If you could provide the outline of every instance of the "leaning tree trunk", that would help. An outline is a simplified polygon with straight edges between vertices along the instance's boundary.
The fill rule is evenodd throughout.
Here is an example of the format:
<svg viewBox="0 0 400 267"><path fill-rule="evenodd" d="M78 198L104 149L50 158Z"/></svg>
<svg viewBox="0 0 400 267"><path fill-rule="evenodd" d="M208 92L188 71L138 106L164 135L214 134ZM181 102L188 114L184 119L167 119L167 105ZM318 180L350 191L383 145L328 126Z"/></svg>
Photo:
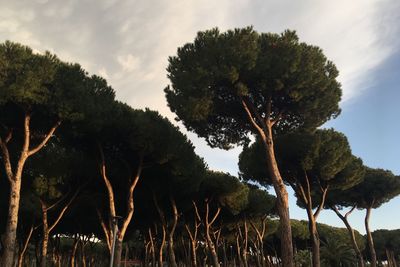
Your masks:
<svg viewBox="0 0 400 267"><path fill-rule="evenodd" d="M371 206L366 209L365 225L365 229L366 229L368 245L371 257L371 267L376 267L377 257L376 259L376 254L374 246L374 244L372 236L369 225L369 220L371 212L372 206Z"/></svg>
<svg viewBox="0 0 400 267"><path fill-rule="evenodd" d="M280 220L281 232L280 231L281 243L281 249L282 267L294 267L294 262L291 226L289 213L288 192L281 176L275 156L274 148L272 127L277 122L278 118L276 120L272 120L271 115L271 110L272 102L271 98L267 99L265 114L266 114L265 118L261 117L253 103L247 98L242 97L241 102L250 122L254 127L263 142L265 149L267 164L267 169L271 178L277 198L277 209Z"/></svg>
<svg viewBox="0 0 400 267"><path fill-rule="evenodd" d="M32 225L29 232L27 237L25 241L22 249L18 258L18 267L23 267L24 256L26 251L31 237L34 230L35 229L33 223Z"/></svg>
<svg viewBox="0 0 400 267"><path fill-rule="evenodd" d="M266 147L267 161L270 176L271 176L275 192L277 196L277 209L280 220L281 232L280 231L281 243L281 247L282 267L293 267L293 254L292 237L289 212L288 194L284 183L279 171L277 163L275 157L273 145L272 138L267 138L264 143Z"/></svg>
<svg viewBox="0 0 400 267"><path fill-rule="evenodd" d="M353 247L356 253L358 259L359 267L364 267L364 261L363 256L359 248L355 237L354 230L351 226L347 219L349 215L353 212L356 207L355 205L354 207L343 216L339 211L336 206L332 206L330 207L344 223L349 233L352 244Z"/></svg>

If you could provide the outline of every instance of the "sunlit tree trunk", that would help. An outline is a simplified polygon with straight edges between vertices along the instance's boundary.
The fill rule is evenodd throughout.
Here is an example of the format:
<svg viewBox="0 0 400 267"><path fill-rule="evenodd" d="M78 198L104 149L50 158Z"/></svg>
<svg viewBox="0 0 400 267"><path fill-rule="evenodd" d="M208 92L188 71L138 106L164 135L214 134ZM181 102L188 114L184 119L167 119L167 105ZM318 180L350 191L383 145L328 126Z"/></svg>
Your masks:
<svg viewBox="0 0 400 267"><path fill-rule="evenodd" d="M292 239L289 211L288 193L280 173L276 159L274 149L272 126L278 121L270 119L271 113L271 98L267 99L265 114L267 115L263 118L258 113L252 102L247 98L242 97L242 105L248 116L249 121L251 122L258 134L264 146L267 162L267 169L271 179L277 199L277 209L280 220L281 233L281 249L282 267L293 267L294 263Z"/></svg>
<svg viewBox="0 0 400 267"><path fill-rule="evenodd" d="M367 238L369 250L371 257L371 267L376 267L377 257L376 259L376 254L374 246L374 244L372 236L369 225L369 220L372 208L372 206L371 206L366 209L365 223L365 227L367 235Z"/></svg>
<svg viewBox="0 0 400 267"><path fill-rule="evenodd" d="M39 144L32 148L30 148L31 135L30 132L30 125L31 115L27 113L24 118L23 144L14 171L12 164L7 144L11 141L13 133L11 129L4 138L0 137L0 146L3 164L4 164L6 175L10 185L9 206L4 237L3 248L3 254L1 260L1 266L13 266L16 244L16 238L18 222L18 216L20 200L21 182L23 169L26 161L30 156L38 152L46 144L60 124L58 121L48 132L47 135L43 138Z"/></svg>
<svg viewBox="0 0 400 267"><path fill-rule="evenodd" d="M364 261L363 256L359 248L355 237L354 230L351 226L348 221L348 216L353 212L356 207L357 206L353 206L351 210L346 213L344 217L339 211L336 206L330 206L330 207L344 223L349 233L351 242L352 242L352 245L356 253L358 260L359 267L364 267Z"/></svg>

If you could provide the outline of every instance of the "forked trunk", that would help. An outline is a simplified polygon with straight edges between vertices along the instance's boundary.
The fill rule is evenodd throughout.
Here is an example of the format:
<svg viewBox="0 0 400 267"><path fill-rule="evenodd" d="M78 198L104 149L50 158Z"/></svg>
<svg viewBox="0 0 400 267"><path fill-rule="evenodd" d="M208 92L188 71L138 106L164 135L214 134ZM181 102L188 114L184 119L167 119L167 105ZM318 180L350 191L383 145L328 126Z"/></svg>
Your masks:
<svg viewBox="0 0 400 267"><path fill-rule="evenodd" d="M332 206L330 207L344 223L349 233L352 244L353 247L356 253L358 260L359 267L364 267L364 261L363 256L360 250L356 241L355 235L353 229L349 223L347 218L356 207L355 205L349 212L348 211L344 217L335 206Z"/></svg>
<svg viewBox="0 0 400 267"><path fill-rule="evenodd" d="M371 257L371 267L376 267L377 257L376 259L376 254L374 246L374 244L371 232L369 226L369 220L371 212L372 207L368 207L366 210L365 225L366 232L367 234L367 238L369 250Z"/></svg>
<svg viewBox="0 0 400 267"><path fill-rule="evenodd" d="M0 137L0 148L3 162L7 178L10 184L9 206L3 245L3 253L0 265L3 266L14 266L15 251L16 245L16 238L18 222L18 216L20 200L21 181L24 165L28 157L38 152L46 144L60 124L58 121L48 132L46 136L42 139L40 143L31 149L30 148L30 140L31 136L30 131L30 125L31 115L27 112L24 117L23 143L17 163L13 171L13 167L11 163L11 159L7 145L7 144L12 138L12 131L9 131L7 135L4 139Z"/></svg>

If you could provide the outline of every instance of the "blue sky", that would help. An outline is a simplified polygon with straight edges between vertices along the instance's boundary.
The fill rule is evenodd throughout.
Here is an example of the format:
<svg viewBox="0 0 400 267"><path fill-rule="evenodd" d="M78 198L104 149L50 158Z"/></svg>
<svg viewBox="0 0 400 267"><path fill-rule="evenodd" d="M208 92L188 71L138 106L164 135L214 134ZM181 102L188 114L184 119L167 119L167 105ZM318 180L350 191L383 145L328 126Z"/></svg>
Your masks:
<svg viewBox="0 0 400 267"><path fill-rule="evenodd" d="M0 42L11 40L28 45L39 52L47 50L57 54L62 60L80 63L87 71L104 76L117 92L117 98L136 108L150 107L172 120L174 116L167 107L163 89L168 83L165 70L168 56L175 55L177 47L193 40L197 31L218 26L221 30L252 25L259 32L281 32L286 29L296 30L301 40L321 47L328 58L336 64L340 72L339 79L343 87L342 115L325 126L344 132L348 137L354 153L362 158L367 166L386 168L400 175L399 155L399 108L400 26L400 0L349 0L326 1L305 0L301 1L276 0L198 0L149 0L145 1L109 0L2 0L0 7ZM237 158L241 148L225 151L211 149L192 133L187 133L196 146L196 152L205 158L211 168L236 174L237 170ZM397 212L400 202L399 197L373 213L371 220L372 229L383 228L400 228L400 217ZM342 226L332 213L328 211L321 214L320 222ZM363 213L355 212L351 219L357 229L363 232ZM305 212L296 207L292 197L291 212L293 218L305 218Z"/></svg>

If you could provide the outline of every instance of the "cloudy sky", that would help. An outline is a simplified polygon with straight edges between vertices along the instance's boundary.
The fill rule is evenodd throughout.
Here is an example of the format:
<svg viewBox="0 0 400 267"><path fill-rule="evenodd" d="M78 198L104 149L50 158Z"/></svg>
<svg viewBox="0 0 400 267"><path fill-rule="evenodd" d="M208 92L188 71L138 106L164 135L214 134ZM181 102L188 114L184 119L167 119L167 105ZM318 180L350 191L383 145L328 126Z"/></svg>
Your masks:
<svg viewBox="0 0 400 267"><path fill-rule="evenodd" d="M327 125L345 133L349 138L354 154L361 157L368 166L389 169L400 175L399 151L400 113L400 0L346 0L328 1L306 0L301 1L291 0L221 0L217 1L171 0L150 0L144 1L122 0L0 0L0 42L10 40L28 45L38 51L48 50L58 55L62 60L80 63L87 71L104 76L117 92L117 98L136 108L150 107L171 119L175 117L168 109L163 91L168 82L165 69L168 57L175 54L177 47L193 40L197 31L218 27L222 30L253 25L258 32L281 32L286 29L296 29L301 40L321 47L328 58L334 62L340 71L339 79L343 86L342 116ZM195 143L197 152L205 158L211 168L237 174L237 158L240 148L228 152L208 148L205 143L189 133L190 139ZM398 209L400 202L399 196L372 214L372 228L400 228ZM342 226L341 222L331 212L325 211L320 218L321 222ZM291 216L295 218L306 218L305 211L296 207L292 196ZM363 213L355 212L351 221L363 233Z"/></svg>

